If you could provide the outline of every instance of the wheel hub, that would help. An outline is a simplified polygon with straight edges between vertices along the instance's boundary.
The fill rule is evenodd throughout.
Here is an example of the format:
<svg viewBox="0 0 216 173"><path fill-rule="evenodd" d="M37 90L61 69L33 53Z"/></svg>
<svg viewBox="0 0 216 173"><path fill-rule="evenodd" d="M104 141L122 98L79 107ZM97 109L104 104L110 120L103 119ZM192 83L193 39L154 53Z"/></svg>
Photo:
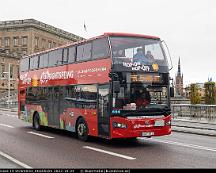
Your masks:
<svg viewBox="0 0 216 173"><path fill-rule="evenodd" d="M85 129L86 129L84 124L79 124L78 127L78 132L79 136L83 136L85 131Z"/></svg>

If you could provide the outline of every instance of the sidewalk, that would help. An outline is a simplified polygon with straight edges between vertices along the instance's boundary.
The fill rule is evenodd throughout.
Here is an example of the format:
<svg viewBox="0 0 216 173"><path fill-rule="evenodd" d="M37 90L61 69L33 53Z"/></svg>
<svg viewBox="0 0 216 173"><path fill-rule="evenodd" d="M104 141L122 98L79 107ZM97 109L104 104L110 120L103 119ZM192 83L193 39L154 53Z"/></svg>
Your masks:
<svg viewBox="0 0 216 173"><path fill-rule="evenodd" d="M216 124L213 122L208 122L210 123L204 122L200 122L192 120L176 119L176 118L172 120L172 130L178 132L188 133L201 135L214 136L216 137Z"/></svg>

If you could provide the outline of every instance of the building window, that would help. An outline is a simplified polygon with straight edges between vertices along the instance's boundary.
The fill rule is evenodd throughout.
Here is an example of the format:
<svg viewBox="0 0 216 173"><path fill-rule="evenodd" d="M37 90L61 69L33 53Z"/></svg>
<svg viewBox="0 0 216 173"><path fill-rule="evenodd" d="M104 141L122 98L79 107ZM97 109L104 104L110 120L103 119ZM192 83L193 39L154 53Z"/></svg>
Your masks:
<svg viewBox="0 0 216 173"><path fill-rule="evenodd" d="M5 47L10 46L10 38L8 37L6 37L4 41L5 41L5 44L3 45L7 46Z"/></svg>
<svg viewBox="0 0 216 173"><path fill-rule="evenodd" d="M22 54L25 55L27 55L27 50L22 50Z"/></svg>
<svg viewBox="0 0 216 173"><path fill-rule="evenodd" d="M18 53L17 52L13 52L13 56L18 56Z"/></svg>
<svg viewBox="0 0 216 173"><path fill-rule="evenodd" d="M20 71L19 70L19 66L18 64L16 70L17 68L17 73L18 75Z"/></svg>
<svg viewBox="0 0 216 173"><path fill-rule="evenodd" d="M49 40L48 45L48 49L51 49L52 48L52 44Z"/></svg>
<svg viewBox="0 0 216 173"><path fill-rule="evenodd" d="M26 46L28 41L28 37L26 36L24 36L24 38L23 36L21 40L22 44L21 42L22 46Z"/></svg>
<svg viewBox="0 0 216 173"><path fill-rule="evenodd" d="M38 47L39 45L39 37L35 37L35 46Z"/></svg>
<svg viewBox="0 0 216 173"><path fill-rule="evenodd" d="M10 78L13 78L14 69L14 65L11 64L10 67Z"/></svg>
<svg viewBox="0 0 216 173"><path fill-rule="evenodd" d="M13 44L14 46L18 46L18 42L19 38L18 37L14 37L13 40Z"/></svg>
<svg viewBox="0 0 216 173"><path fill-rule="evenodd" d="M53 47L56 47L56 43L54 41L53 43Z"/></svg>
<svg viewBox="0 0 216 173"><path fill-rule="evenodd" d="M5 73L5 65L3 63L1 66L1 74L0 72L1 76L2 77L4 78L5 76L4 71Z"/></svg>
<svg viewBox="0 0 216 173"><path fill-rule="evenodd" d="M45 49L46 45L46 40L44 39L42 39L42 49Z"/></svg>
<svg viewBox="0 0 216 173"><path fill-rule="evenodd" d="M2 43L2 38L0 38L0 47L3 46Z"/></svg>
<svg viewBox="0 0 216 173"><path fill-rule="evenodd" d="M5 51L6 54L9 54L10 52L9 48L8 50L7 48Z"/></svg>

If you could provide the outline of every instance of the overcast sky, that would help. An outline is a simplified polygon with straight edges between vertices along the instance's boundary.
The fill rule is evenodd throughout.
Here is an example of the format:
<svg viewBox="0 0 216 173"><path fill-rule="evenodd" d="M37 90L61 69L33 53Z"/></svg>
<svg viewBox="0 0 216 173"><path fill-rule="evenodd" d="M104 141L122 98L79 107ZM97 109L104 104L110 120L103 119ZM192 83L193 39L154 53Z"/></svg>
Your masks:
<svg viewBox="0 0 216 173"><path fill-rule="evenodd" d="M208 77L212 77L215 82L216 80L216 0L75 0L5 0L1 2L0 21L32 18L54 26L83 37L88 38L102 34L105 32L122 32L143 34L159 36L163 40L165 40L170 50L174 68L171 71L171 76L176 77L178 58L181 58L182 71L184 76L184 85L194 82L203 82L207 81ZM87 27L87 33L84 29L84 20Z"/></svg>

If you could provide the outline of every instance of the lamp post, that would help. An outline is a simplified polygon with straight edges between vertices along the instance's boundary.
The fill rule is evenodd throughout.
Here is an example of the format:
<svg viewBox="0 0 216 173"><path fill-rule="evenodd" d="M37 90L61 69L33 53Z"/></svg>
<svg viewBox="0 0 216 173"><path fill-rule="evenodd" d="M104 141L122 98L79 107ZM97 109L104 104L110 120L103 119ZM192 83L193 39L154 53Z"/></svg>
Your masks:
<svg viewBox="0 0 216 173"><path fill-rule="evenodd" d="M3 74L7 74L8 78L8 103L10 103L10 62L8 65L8 72L3 72Z"/></svg>

